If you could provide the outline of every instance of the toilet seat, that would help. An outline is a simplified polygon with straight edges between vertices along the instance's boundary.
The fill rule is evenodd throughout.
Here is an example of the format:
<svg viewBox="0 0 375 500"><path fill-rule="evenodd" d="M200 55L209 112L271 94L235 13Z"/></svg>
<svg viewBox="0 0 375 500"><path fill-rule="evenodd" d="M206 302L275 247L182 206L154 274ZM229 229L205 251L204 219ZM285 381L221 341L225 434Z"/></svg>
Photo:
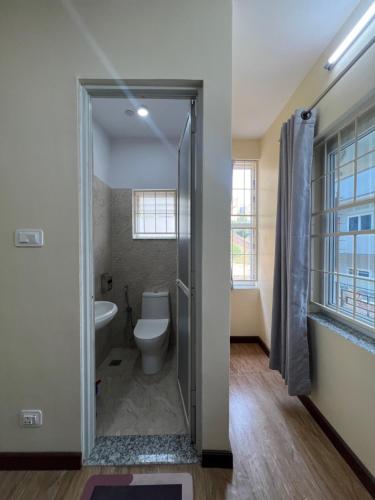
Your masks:
<svg viewBox="0 0 375 500"><path fill-rule="evenodd" d="M163 335L166 331L168 327L169 323L169 319L138 319L134 332L134 336L139 339L145 340L150 339L148 340L155 339Z"/></svg>

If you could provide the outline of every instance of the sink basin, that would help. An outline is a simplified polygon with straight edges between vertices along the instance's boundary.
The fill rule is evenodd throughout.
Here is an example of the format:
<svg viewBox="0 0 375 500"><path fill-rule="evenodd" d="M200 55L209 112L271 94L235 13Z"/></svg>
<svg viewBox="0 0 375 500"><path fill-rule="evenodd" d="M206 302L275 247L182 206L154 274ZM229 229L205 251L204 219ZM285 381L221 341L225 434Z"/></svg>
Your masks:
<svg viewBox="0 0 375 500"><path fill-rule="evenodd" d="M95 330L99 330L109 324L118 311L117 305L111 302L105 301L95 301L94 312L95 310Z"/></svg>

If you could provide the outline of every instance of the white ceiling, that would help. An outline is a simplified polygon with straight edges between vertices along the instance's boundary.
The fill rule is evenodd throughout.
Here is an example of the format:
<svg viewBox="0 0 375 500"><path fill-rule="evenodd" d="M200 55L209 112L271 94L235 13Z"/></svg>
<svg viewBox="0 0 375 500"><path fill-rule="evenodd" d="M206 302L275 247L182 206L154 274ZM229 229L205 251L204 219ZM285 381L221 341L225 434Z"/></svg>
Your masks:
<svg viewBox="0 0 375 500"><path fill-rule="evenodd" d="M232 110L233 136L239 138L257 138L262 136L271 124L304 77L359 2L358 0L233 0L233 83Z"/></svg>
<svg viewBox="0 0 375 500"><path fill-rule="evenodd" d="M183 130L189 108L189 100L159 99L147 99L131 100L124 98L94 98L92 101L92 111L94 120L100 125L111 139L124 138L149 138L175 140L179 138ZM137 115L136 110L139 105L147 107L150 115L146 118L142 118ZM134 116L129 116L124 112L128 109L134 110Z"/></svg>

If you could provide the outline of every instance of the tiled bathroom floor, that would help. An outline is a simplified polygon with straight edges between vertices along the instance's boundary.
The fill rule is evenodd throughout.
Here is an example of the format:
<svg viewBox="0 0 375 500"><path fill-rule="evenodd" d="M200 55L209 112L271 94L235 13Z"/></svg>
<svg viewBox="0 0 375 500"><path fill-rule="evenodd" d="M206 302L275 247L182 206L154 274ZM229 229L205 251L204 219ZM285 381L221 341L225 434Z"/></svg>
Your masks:
<svg viewBox="0 0 375 500"><path fill-rule="evenodd" d="M141 368L141 360L139 351L135 348L114 348L97 370L97 379L101 379L96 404L97 417L96 422L96 436L148 435L169 435L174 434L185 435L187 431L177 386L175 349L170 348L162 370L157 375L144 375ZM110 366L111 360L121 360L120 364Z"/></svg>

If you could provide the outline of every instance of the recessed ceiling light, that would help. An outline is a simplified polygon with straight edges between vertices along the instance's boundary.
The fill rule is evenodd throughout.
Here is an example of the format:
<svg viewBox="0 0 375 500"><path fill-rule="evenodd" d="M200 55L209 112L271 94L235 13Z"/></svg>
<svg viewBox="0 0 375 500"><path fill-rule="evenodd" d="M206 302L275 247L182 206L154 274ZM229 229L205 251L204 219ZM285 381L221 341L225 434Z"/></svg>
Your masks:
<svg viewBox="0 0 375 500"><path fill-rule="evenodd" d="M139 116L144 117L148 116L149 112L147 108L143 106L142 106L138 108L137 113Z"/></svg>
<svg viewBox="0 0 375 500"><path fill-rule="evenodd" d="M349 33L344 39L334 52L329 58L325 66L326 69L331 70L333 67L349 48L360 35L373 19L375 15L375 3L374 1L365 13Z"/></svg>
<svg viewBox="0 0 375 500"><path fill-rule="evenodd" d="M134 111L131 109L127 109L126 111L125 109L125 114L128 116L132 116L134 115Z"/></svg>

